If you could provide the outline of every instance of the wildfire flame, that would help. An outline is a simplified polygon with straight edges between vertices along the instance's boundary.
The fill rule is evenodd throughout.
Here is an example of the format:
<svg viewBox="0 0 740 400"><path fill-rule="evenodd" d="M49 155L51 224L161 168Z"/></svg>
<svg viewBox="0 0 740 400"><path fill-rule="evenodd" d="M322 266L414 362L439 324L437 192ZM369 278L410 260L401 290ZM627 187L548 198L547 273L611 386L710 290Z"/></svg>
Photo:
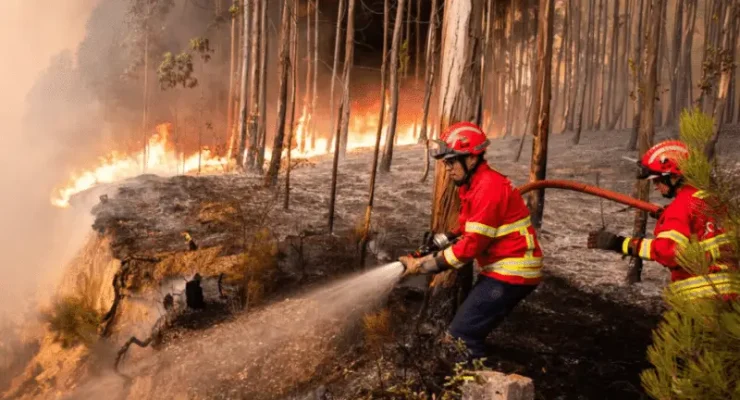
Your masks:
<svg viewBox="0 0 740 400"><path fill-rule="evenodd" d="M173 145L169 140L171 124L165 123L156 126L156 133L149 138L146 151L142 150L131 154L122 154L114 151L106 157L101 157L97 166L73 175L66 184L58 188L52 193L51 204L61 208L69 207L69 202L72 196L92 188L99 184L116 182L139 175L143 172L142 162L146 157L146 173L168 176L195 172L208 173L223 172L234 166L230 156L222 157L215 155L206 147L186 157L178 153ZM312 143L306 132L310 119L305 109L296 124L295 139L297 144L291 151L291 158L296 159L313 157L330 153L334 146L327 146L328 142L326 138L318 138ZM378 123L375 113L369 113L365 115L353 116L350 121L347 149L352 150L363 148L374 147ZM416 144L414 124L403 126L399 124L396 134L396 145ZM387 126L382 130L381 145L385 142ZM268 162L272 151L268 148L265 152Z"/></svg>

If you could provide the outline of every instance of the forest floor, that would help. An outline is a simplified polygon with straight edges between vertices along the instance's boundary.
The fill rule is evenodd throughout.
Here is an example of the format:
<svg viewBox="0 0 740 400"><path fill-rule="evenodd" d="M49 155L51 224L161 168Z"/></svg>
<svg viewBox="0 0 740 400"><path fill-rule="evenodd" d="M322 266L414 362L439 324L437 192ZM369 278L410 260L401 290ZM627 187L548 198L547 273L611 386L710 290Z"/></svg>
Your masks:
<svg viewBox="0 0 740 400"><path fill-rule="evenodd" d="M537 399L636 399L647 398L640 387L639 373L649 366L645 354L663 308L660 291L668 282L668 272L656 263L646 262L641 282L629 286L625 281L629 263L616 254L585 249L586 233L603 225L613 232L628 234L635 214L621 205L576 192L548 190L540 239L545 255L544 281L490 336L490 360L493 368L508 373L518 373L533 378ZM304 327L294 328L308 319L291 301L300 297L295 292L270 305L244 315L238 313L211 326L196 323L169 334L161 349L128 370L135 378L127 384L128 399L157 392L156 398L172 396L179 390L202 392L197 398L245 398L245 393L257 393L270 387L269 374L295 374L295 385L287 388L283 381L275 394L263 398L308 399L356 399L377 393L376 360L363 351L356 328L349 337L339 331L341 315L320 316L324 330L320 332ZM424 164L423 146L401 146L395 150L391 173L378 175L371 250L380 265L414 249L430 221L432 174L425 183L420 183ZM636 153L624 150L629 131L584 133L579 146L570 145L570 134L551 137L547 178L595 183L598 172L600 186L629 195L634 183L635 165L622 157L636 158ZM281 236L325 230L331 179L331 156L305 161L291 173L290 211L281 210L283 192L274 201L278 206L265 208L270 226ZM339 232L352 232L364 216L372 152L363 150L349 153L340 165L335 224ZM508 176L516 186L527 183L531 143L528 138L520 162L512 162L519 139L495 139L486 157L490 165ZM388 305L395 322L393 330L404 335L423 299L417 280L402 281L390 295ZM287 328L305 340L313 340L315 345L302 348L287 346L272 354L256 354L252 347L238 342L242 336L273 338ZM720 140L720 156L730 157L737 152L740 134L729 130ZM86 390L90 393L108 393L121 389L121 383L112 378ZM256 177L245 177L243 184L234 175L224 178L227 186L248 192ZM323 306L326 298L302 297ZM351 299L361 302L366 293L359 290ZM666 204L657 194L651 194L651 202ZM209 382L208 390L197 389L197 382ZM184 375L180 373L187 366L197 369ZM668 132L659 132L656 141L667 137ZM384 372L398 376L408 371ZM384 360L384 365L393 367L393 360ZM280 320L270 320L278 311ZM157 382L168 382L164 390ZM243 371L236 375L228 371Z"/></svg>

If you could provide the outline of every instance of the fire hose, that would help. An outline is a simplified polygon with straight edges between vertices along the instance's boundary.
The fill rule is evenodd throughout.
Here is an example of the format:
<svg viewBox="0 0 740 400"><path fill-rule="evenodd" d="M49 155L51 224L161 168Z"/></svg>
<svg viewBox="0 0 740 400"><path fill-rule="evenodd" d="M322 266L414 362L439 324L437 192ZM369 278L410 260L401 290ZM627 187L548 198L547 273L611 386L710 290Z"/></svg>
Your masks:
<svg viewBox="0 0 740 400"><path fill-rule="evenodd" d="M534 190L550 188L563 189L590 194L648 212L651 217L658 218L663 210L661 206L648 202L633 198L624 194L579 182L566 180L543 180L526 184L517 188L521 195ZM413 257L421 257L442 250L455 242L459 237L451 237L444 233L439 233L434 235L430 232L426 232L423 241L424 244L410 254Z"/></svg>

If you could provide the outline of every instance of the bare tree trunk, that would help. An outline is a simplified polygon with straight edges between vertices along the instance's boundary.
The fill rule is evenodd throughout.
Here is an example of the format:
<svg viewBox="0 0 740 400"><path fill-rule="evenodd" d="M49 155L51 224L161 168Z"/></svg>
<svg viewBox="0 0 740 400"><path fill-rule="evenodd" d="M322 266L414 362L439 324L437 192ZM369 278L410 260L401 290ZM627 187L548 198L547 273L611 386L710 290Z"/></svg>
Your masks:
<svg viewBox="0 0 740 400"><path fill-rule="evenodd" d="M353 61L354 51L354 13L356 0L349 0L348 7L348 12L347 33L345 45L345 58L343 74L343 101L344 103L341 126L342 130L342 139L340 142L341 149L340 153L342 156L346 153L348 138L348 131L351 107L350 106L350 78Z"/></svg>
<svg viewBox="0 0 740 400"><path fill-rule="evenodd" d="M722 119L727 98L730 81L733 75L736 37L735 26L739 17L737 10L737 2L732 0L728 6L725 15L722 31L722 39L720 48L718 49L719 67L720 75L716 101L714 102L713 117L714 121L712 137L706 146L705 153L710 160L714 158L716 145L722 125Z"/></svg>
<svg viewBox="0 0 740 400"><path fill-rule="evenodd" d="M314 0L315 7L314 24L314 54L313 58L314 64L313 69L314 73L313 78L313 97L311 107L311 121L310 130L306 129L307 133L310 137L310 148L315 149L316 131L316 106L318 99L318 76L319 44L318 46L319 38L319 10L320 0Z"/></svg>
<svg viewBox="0 0 740 400"><path fill-rule="evenodd" d="M305 55L306 65L306 74L305 79L303 104L302 109L304 118L303 133L304 137L302 137L299 145L301 153L305 151L309 132L309 126L313 118L313 112L311 108L312 95L311 92L312 61L311 28L311 16L310 11L312 2L311 0L307 0L306 5L306 51Z"/></svg>
<svg viewBox="0 0 740 400"><path fill-rule="evenodd" d="M266 80L267 58L268 43L267 10L269 4L267 0L261 0L260 39L260 56L259 103L259 134L257 158L255 164L256 170L260 173L264 173L264 164L266 141L266 121L267 117L266 104L267 93L266 92L267 84Z"/></svg>
<svg viewBox="0 0 740 400"><path fill-rule="evenodd" d="M260 0L251 0L252 14L250 41L250 61L249 98L249 105L251 109L248 124L248 135L249 145L245 169L255 171L255 166L257 155L257 145L259 133L258 127L259 111L259 69L260 59L259 55L260 35Z"/></svg>
<svg viewBox="0 0 740 400"><path fill-rule="evenodd" d="M290 113L289 122L287 126L289 131L287 143L286 162L286 173L285 188L283 208L288 211L290 202L290 178L292 167L292 159L291 154L294 147L293 143L296 129L295 114L298 94L297 92L298 86L297 82L298 72L298 60L297 45L298 39L297 12L295 17L291 18L290 51L291 81L291 85L289 101ZM293 9L298 10L298 0L293 0ZM304 111L305 109L305 101L304 103Z"/></svg>
<svg viewBox="0 0 740 400"><path fill-rule="evenodd" d="M586 93L586 82L588 82L590 76L589 71L592 64L591 55L594 19L595 7L593 3L589 5L589 12L587 29L585 33L587 43L585 47L585 51L581 53L583 69L585 73L578 75L584 78L578 79L579 82L578 93L577 92L578 100L576 104L576 113L574 134L572 142L575 146L579 143L582 129L583 117L585 106L584 102Z"/></svg>
<svg viewBox="0 0 740 400"><path fill-rule="evenodd" d="M231 14L230 48L230 59L229 82L229 89L227 107L227 119L225 143L229 146L231 142L233 119L233 109L232 107L234 95L235 54L236 48L236 18L234 14ZM230 146L228 150L231 150Z"/></svg>
<svg viewBox="0 0 740 400"><path fill-rule="evenodd" d="M619 22L620 0L614 0L612 23L611 47L609 55L609 74L606 91L602 93L606 94L604 113L605 126L609 130L613 129L611 122L610 116L613 116L613 104L616 104L617 98L615 87L616 82L618 61L617 57L619 44Z"/></svg>
<svg viewBox="0 0 740 400"><path fill-rule="evenodd" d="M344 11L345 0L338 0L338 9L335 36L335 44L333 60L330 96L330 117L334 110L335 85L337 74L337 65L338 63L341 39L341 29ZM331 116L331 129L332 135L335 130L336 126L339 122L339 119L336 120ZM327 141L327 153L331 149L329 148L331 141Z"/></svg>
<svg viewBox="0 0 740 400"><path fill-rule="evenodd" d="M690 66L691 64L691 56L693 45L693 37L696 23L698 0L687 0L686 9L686 24L688 28L683 31L683 37L681 41L681 55L677 73L678 79L677 85L676 102L674 108L674 117L679 116L681 108L689 107L691 102L690 90L691 82Z"/></svg>
<svg viewBox="0 0 740 400"><path fill-rule="evenodd" d="M679 79L684 77L679 77L679 63L681 58L682 40L682 32L685 32L683 21L685 0L677 0L672 37L670 75L669 104L666 116L665 125L671 126L675 125L675 121L679 111L677 106L678 98L678 93Z"/></svg>
<svg viewBox="0 0 740 400"><path fill-rule="evenodd" d="M658 45L662 24L663 0L651 0L651 4L648 10L650 14L647 25L650 29L647 39L644 60L644 70L643 75L645 79L644 90L644 100L643 105L644 111L641 115L639 141L639 156L642 157L652 145L655 130L654 123L655 102L657 87L657 67ZM638 210L635 214L633 237L644 237L647 221L647 212ZM640 257L632 257L630 268L627 278L629 283L640 282L643 261ZM649 182L642 180L637 180L636 187L640 200L649 201Z"/></svg>
<svg viewBox="0 0 740 400"><path fill-rule="evenodd" d="M144 72L143 95L143 105L142 128L143 150L143 155L142 166L143 172L147 172L148 154L148 103L149 81L148 77L149 61L149 34L147 30L145 34L144 59ZM148 26L144 28L148 30Z"/></svg>
<svg viewBox="0 0 740 400"><path fill-rule="evenodd" d="M627 150L633 151L637 149L638 132L639 132L641 117L643 92L642 85L642 59L641 55L643 42L642 38L643 16L645 14L644 7L644 0L639 0L639 7L635 7L637 22L637 30L635 36L635 43L634 43L630 68L633 74L632 81L632 92L631 97L633 100L633 122L631 135L627 146Z"/></svg>
<svg viewBox="0 0 740 400"><path fill-rule="evenodd" d="M240 115L238 128L239 136L239 146L237 156L237 165L239 169L244 167L245 156L247 143L247 122L248 101L247 97L248 93L248 87L250 87L249 77L250 59L250 39L249 41L250 30L249 21L251 0L245 0L242 5L243 11L243 22L244 26L243 35L243 58L241 88L240 105Z"/></svg>
<svg viewBox="0 0 740 400"><path fill-rule="evenodd" d="M516 46L514 25L515 25L516 4L516 0L511 0L509 11L509 21L508 53L509 57L508 70L508 97L506 100L507 107L506 120L506 127L504 137L508 136L512 134L512 128L514 112L515 88L515 80L516 74L515 70L516 60Z"/></svg>
<svg viewBox="0 0 740 400"><path fill-rule="evenodd" d="M440 130L458 121L470 121L474 118L480 92L480 57L477 51L482 44L481 20L484 8L484 0L456 0L446 3L443 23L439 105L440 119ZM432 323L436 326L438 335L443 333L465 294L464 289L472 278L472 268L464 268L462 272L449 271L436 275L434 280L429 298ZM436 168L431 227L434 232L448 232L456 223L459 205L459 201L455 187L448 178L444 168Z"/></svg>
<svg viewBox="0 0 740 400"><path fill-rule="evenodd" d="M415 70L414 75L415 85L419 84L418 83L420 70L420 55L421 49L420 34L421 4L421 0L417 0L416 3L415 33ZM409 3L409 10L411 6Z"/></svg>
<svg viewBox="0 0 740 400"><path fill-rule="evenodd" d="M580 91L578 91L583 80L580 70L582 63L579 61L584 58L581 54L581 13L580 0L569 0L571 1L580 3L572 6L573 16L572 40L575 45L575 49L573 55L573 62L574 64L572 69L573 73L569 84L570 88L571 97L564 117L566 121L565 130L570 131L574 131L574 119L577 101Z"/></svg>
<svg viewBox="0 0 740 400"><path fill-rule="evenodd" d="M281 22L281 29L279 49L279 86L277 112L276 134L273 142L272 155L268 171L265 177L265 185L273 187L277 184L285 134L288 82L289 69L290 65L289 52L289 43L291 30L290 26L291 18L294 18L292 4L287 0L283 0L283 8Z"/></svg>
<svg viewBox="0 0 740 400"><path fill-rule="evenodd" d="M547 154L549 133L551 86L551 79L554 13L554 0L540 0L539 22L537 38L537 93L533 99L533 110L537 110L536 122L533 126L533 147L530 171L529 183L546 179ZM532 222L536 229L541 228L544 208L545 196L544 189L530 193L528 200L528 206L531 212Z"/></svg>
<svg viewBox="0 0 740 400"><path fill-rule="evenodd" d="M439 25L438 8L438 0L432 0L432 8L429 22L426 58L425 96L424 97L422 122L420 140L424 140L425 144L425 166L421 182L425 182L430 168L429 151L429 139L427 135L428 120L431 97L435 78L435 69L438 56L437 47L436 32Z"/></svg>
<svg viewBox="0 0 740 400"><path fill-rule="evenodd" d="M625 11L624 33L621 33L621 29L617 28L617 36L618 42L614 50L611 61L614 71L610 80L609 99L611 106L606 107L612 111L607 123L607 130L614 130L619 122L622 118L628 91L625 84L627 75L624 73L626 64L625 58L629 44L630 30L629 31L630 0L625 1ZM617 16L617 24L619 24L619 16Z"/></svg>
<svg viewBox="0 0 740 400"><path fill-rule="evenodd" d="M337 189L338 162L340 155L346 151L346 134L348 128L350 113L350 93L349 89L350 75L353 57L354 43L354 13L356 0L348 0L347 26L345 42L345 58L343 70L343 91L342 102L339 111L341 118L341 122L337 127L337 133L335 139L335 146L332 173L332 179L328 223L330 233L333 233L334 223L334 212ZM341 149L344 145L344 150Z"/></svg>
<svg viewBox="0 0 740 400"><path fill-rule="evenodd" d="M568 30L567 16L563 24L563 28L560 45L558 51L556 68L553 81L552 98L552 102L550 115L551 117L550 126L554 126L553 119L558 113L558 104L562 103L563 98L560 94L560 80L564 55L565 45L567 41ZM529 103L526 108L529 109Z"/></svg>
<svg viewBox="0 0 740 400"><path fill-rule="evenodd" d="M390 85L391 99L389 121L384 151L380 167L381 171L386 172L390 172L390 168L392 161L394 142L398 115L399 87L398 74L401 33L401 29L405 4L407 0L398 0L396 17L394 27L390 57Z"/></svg>
<svg viewBox="0 0 740 400"><path fill-rule="evenodd" d="M381 69L381 81L380 104L379 117L374 150L372 167L370 173L369 197L365 215L363 234L360 244L360 263L364 267L366 244L369 236L372 212L374 201L375 185L378 167L379 152L386 105L385 97L385 93L387 89L387 69L388 47L388 29L390 22L390 0L384 0L383 44L382 62Z"/></svg>
<svg viewBox="0 0 740 400"><path fill-rule="evenodd" d="M605 63L607 42L608 22L608 7L605 6L604 9L601 27L602 32L602 37L600 49L598 53L597 64L599 66L600 74L600 81L598 87L600 93L594 121L594 130L601 130L602 113L603 113L606 92L605 88L607 84L607 71ZM617 8L618 6L618 0L612 0Z"/></svg>

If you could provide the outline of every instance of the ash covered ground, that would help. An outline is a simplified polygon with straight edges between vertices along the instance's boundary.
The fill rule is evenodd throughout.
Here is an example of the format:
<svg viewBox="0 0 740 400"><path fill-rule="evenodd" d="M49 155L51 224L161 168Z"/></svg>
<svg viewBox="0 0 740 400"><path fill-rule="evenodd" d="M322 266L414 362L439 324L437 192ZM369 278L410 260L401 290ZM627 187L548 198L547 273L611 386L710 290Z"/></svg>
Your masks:
<svg viewBox="0 0 740 400"><path fill-rule="evenodd" d="M490 336L490 358L497 370L533 377L538 399L643 399L638 373L649 366L644 356L662 309L661 291L668 281L668 272L656 263L646 262L640 284L626 285L628 263L618 255L585 249L586 232L602 227L602 216L608 230L629 234L634 213L621 205L576 192L547 190L543 229L539 236L546 258L544 283ZM143 351L125 368L134 378L125 386L117 377L100 378L96 385L81 386L81 396L124 390L123 397L166 397L182 391L198 398L238 398L249 392L248 398L315 398L320 391L324 397L352 399L371 394L378 384L372 358L362 353L357 331L346 336L340 328L348 316L358 320L359 313L329 312L320 318L322 302L314 320L294 301L317 302L315 295L275 299L276 304L245 314L235 315L212 326L177 330L169 335L160 351ZM282 189L278 197L260 188L257 176L170 178L183 188L180 199L174 202L161 190L172 185L151 177L140 205L141 215L126 223L131 227L113 241L113 252L138 253L145 248L172 251L183 245L179 233L193 224L182 224L178 217L159 220L160 235L145 234L152 227L146 210L165 216L192 202L223 201L224 192L249 219L268 221L273 233L281 237L325 229L331 178L331 160L329 156L308 161L292 172L291 210L282 211ZM425 154L422 145L396 148L391 174L378 176L371 251L383 263L413 249L429 223L432 178L420 184ZM621 158L637 156L624 150L629 131L584 134L579 146L570 146L570 135L556 135L551 138L547 177L594 183L599 172L601 187L630 194L635 176L634 164ZM361 220L365 210L372 151L350 152L340 167L336 217L337 232L348 234ZM527 140L521 161L512 162L519 139L494 140L486 158L492 166L507 175L517 186L527 182L531 142ZM414 281L402 283L388 302L400 333L422 303ZM224 254L234 254L240 232L221 219L219 224L189 230L202 246L224 246ZM278 351L258 352L259 343L244 343L244 337L275 337L287 344ZM732 157L740 135L729 131L720 142L721 154ZM288 372L294 380L269 379L270 372L279 377ZM349 252L325 250L327 259ZM306 318L313 320L311 326L295 329L295 324L305 324ZM355 294L349 301L362 303L363 297ZM666 204L656 193L651 201ZM301 341L310 341L310 346L295 345ZM164 391L159 383L170 382ZM193 197L192 190L206 197ZM98 222L106 216L98 211ZM663 132L655 140L668 137ZM323 281L330 281L334 270Z"/></svg>

